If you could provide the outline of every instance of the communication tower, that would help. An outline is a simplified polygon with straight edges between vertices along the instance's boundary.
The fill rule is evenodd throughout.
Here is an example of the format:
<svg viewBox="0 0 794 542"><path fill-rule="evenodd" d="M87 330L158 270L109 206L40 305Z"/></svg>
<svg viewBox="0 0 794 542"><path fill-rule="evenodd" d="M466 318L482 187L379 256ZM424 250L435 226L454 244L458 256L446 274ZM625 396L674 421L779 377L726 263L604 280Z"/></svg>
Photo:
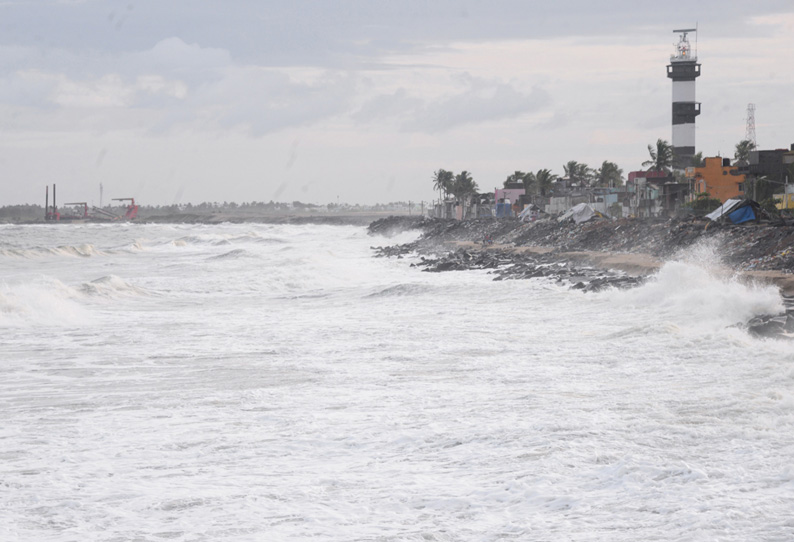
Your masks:
<svg viewBox="0 0 794 542"><path fill-rule="evenodd" d="M755 126L755 104L749 103L747 107L747 114L746 127L745 140L751 141L753 143L753 147L757 147L756 135Z"/></svg>
<svg viewBox="0 0 794 542"><path fill-rule="evenodd" d="M667 67L667 76L673 81L672 96L672 145L674 149L674 168L679 170L690 166L695 152L695 119L701 112L700 103L696 101L695 79L700 76L700 65L697 61L697 46L693 52L688 36L689 33L695 33L697 45L697 28L673 30L679 35L679 41L676 45L676 52L670 58L670 63Z"/></svg>

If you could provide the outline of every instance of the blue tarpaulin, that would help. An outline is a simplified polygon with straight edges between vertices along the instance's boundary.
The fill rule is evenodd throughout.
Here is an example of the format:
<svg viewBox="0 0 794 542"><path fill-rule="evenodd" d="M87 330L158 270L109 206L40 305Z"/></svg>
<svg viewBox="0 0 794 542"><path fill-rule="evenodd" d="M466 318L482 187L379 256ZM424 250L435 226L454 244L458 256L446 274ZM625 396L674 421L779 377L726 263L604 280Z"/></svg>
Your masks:
<svg viewBox="0 0 794 542"><path fill-rule="evenodd" d="M511 204L507 203L497 203L496 206L496 217L512 217L513 215L512 211Z"/></svg>
<svg viewBox="0 0 794 542"><path fill-rule="evenodd" d="M756 216L751 205L747 205L737 210L730 213L728 217L733 224L739 224L756 219Z"/></svg>

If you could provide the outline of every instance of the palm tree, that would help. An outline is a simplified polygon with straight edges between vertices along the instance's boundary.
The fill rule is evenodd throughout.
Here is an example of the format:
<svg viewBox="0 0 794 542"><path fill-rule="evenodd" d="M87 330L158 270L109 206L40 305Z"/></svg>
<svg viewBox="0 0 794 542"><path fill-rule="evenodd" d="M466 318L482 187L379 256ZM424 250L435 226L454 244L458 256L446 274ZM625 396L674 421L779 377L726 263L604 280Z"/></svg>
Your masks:
<svg viewBox="0 0 794 542"><path fill-rule="evenodd" d="M523 187L524 185L525 194L529 195L532 192L536 190L537 184L537 179L536 174L530 171L531 172L526 173L522 179Z"/></svg>
<svg viewBox="0 0 794 542"><path fill-rule="evenodd" d="M464 170L459 174L454 177L451 192L457 199L464 201L469 196L476 193L478 187L474 181L470 173Z"/></svg>
<svg viewBox="0 0 794 542"><path fill-rule="evenodd" d="M576 161L568 161L563 167L564 173L567 178L573 181L577 172L580 164Z"/></svg>
<svg viewBox="0 0 794 542"><path fill-rule="evenodd" d="M597 186L608 187L618 187L623 185L622 170L615 163L608 161L604 161L596 173L596 182Z"/></svg>
<svg viewBox="0 0 794 542"><path fill-rule="evenodd" d="M704 159L702 151L693 155L692 160L692 166L695 167L704 167L705 165L705 159Z"/></svg>
<svg viewBox="0 0 794 542"><path fill-rule="evenodd" d="M443 200L443 196L451 192L454 179L454 175L451 171L447 171L443 169L440 169L434 172L433 181L434 190L439 190L440 199Z"/></svg>
<svg viewBox="0 0 794 542"><path fill-rule="evenodd" d="M526 174L523 172L517 170L512 174L507 177L503 184L505 188L512 183L518 183L522 182Z"/></svg>
<svg viewBox="0 0 794 542"><path fill-rule="evenodd" d="M565 174L572 182L576 182L589 184L593 177L593 170L588 167L587 164L581 163L572 160L563 166Z"/></svg>
<svg viewBox="0 0 794 542"><path fill-rule="evenodd" d="M558 180L558 176L554 174L548 169L539 169L534 175L535 182L538 193L542 196L545 196L554 181Z"/></svg>
<svg viewBox="0 0 794 542"><path fill-rule="evenodd" d="M661 171L669 173L671 170L673 163L673 147L666 141L662 139L658 139L655 147L649 144L648 149L651 159L642 163L642 167L649 167L649 171Z"/></svg>
<svg viewBox="0 0 794 542"><path fill-rule="evenodd" d="M467 206L468 199L477 192L477 185L474 181L470 173L464 170L459 174L455 176L451 190L453 194L465 210Z"/></svg>
<svg viewBox="0 0 794 542"><path fill-rule="evenodd" d="M734 165L740 162L749 163L749 158L750 152L756 150L756 144L750 140L745 139L736 144L734 158L735 158Z"/></svg>

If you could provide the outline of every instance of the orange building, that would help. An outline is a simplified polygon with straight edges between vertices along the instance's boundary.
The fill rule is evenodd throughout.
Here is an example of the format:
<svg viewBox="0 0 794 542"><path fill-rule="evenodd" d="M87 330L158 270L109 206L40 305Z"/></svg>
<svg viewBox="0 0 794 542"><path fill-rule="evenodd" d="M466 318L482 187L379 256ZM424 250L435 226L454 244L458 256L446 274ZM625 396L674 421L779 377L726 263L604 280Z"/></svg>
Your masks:
<svg viewBox="0 0 794 542"><path fill-rule="evenodd" d="M718 199L723 202L732 198L745 197L745 174L738 174L738 169L730 165L730 159L718 157L709 157L704 160L704 167L687 168L686 175L692 182L692 193L694 197L700 193L708 193L710 197Z"/></svg>

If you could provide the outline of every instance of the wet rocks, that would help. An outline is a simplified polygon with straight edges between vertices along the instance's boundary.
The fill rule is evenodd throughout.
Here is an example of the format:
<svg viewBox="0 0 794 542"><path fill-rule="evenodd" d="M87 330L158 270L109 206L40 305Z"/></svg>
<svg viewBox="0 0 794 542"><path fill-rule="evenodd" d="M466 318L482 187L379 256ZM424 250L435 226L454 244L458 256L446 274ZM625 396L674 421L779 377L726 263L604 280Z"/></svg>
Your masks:
<svg viewBox="0 0 794 542"><path fill-rule="evenodd" d="M461 221L442 219L420 219L416 217L392 217L374 222L370 227L370 233L393 231L398 228L420 228L423 233L415 245L417 251L440 251L448 243L465 241L479 243L490 237L496 245L552 247L558 252L595 251L618 253L642 253L658 258L667 258L705 239L713 240L724 263L740 270L770 270L794 272L794 226L776 225L766 223L737 225L716 223L703 219L637 219L597 220L577 225L571 222L559 223L552 218L529 223L522 223L513 219L480 218Z"/></svg>
<svg viewBox="0 0 794 542"><path fill-rule="evenodd" d="M411 244L405 244L401 245L385 246L370 247L374 252L374 257L395 257L400 258L415 251L416 247Z"/></svg>
<svg viewBox="0 0 794 542"><path fill-rule="evenodd" d="M437 272L471 270L487 270L494 275L494 280L518 280L542 277L550 278L559 283L570 285L574 289L580 289L586 292L594 292L609 288L624 288L634 286L642 282L641 278L633 277L614 271L608 271L575 265L570 262L556 262L552 254L541 255L501 250L473 251L464 248L454 251L428 258L423 255L418 263L412 264L417 267L423 267L425 272Z"/></svg>
<svg viewBox="0 0 794 542"><path fill-rule="evenodd" d="M750 334L760 337L769 338L785 338L794 339L794 297L790 296L784 296L784 300L785 312L781 314L758 316L753 318L744 326Z"/></svg>
<svg viewBox="0 0 794 542"><path fill-rule="evenodd" d="M368 229L369 235L380 235L390 237L397 233L419 228L426 229L428 225L434 219L428 219L421 216L390 216L373 221L369 224Z"/></svg>
<svg viewBox="0 0 794 542"><path fill-rule="evenodd" d="M741 225L720 224L698 219L674 220L650 219L601 220L578 225L547 220L526 224L513 220L477 219L464 221L433 219L414 221L395 220L373 227L371 231L391 231L402 226L422 229L423 233L418 240L408 244L386 247L373 247L376 256L400 258L410 254L419 255L421 259L413 265L429 272L442 272L466 270L486 270L496 280L520 280L544 277L584 292L594 292L609 288L629 288L642 283L644 278L616 271L591 267L593 253L626 253L645 254L658 258L666 258L705 239L711 240L724 264L733 266L739 271L762 270L794 272L794 226L758 224ZM794 297L785 297L785 313L759 316L739 326L758 337L794 338ZM550 247L547 253L516 250L521 246ZM470 248L449 249L455 242L469 242ZM486 239L493 239L493 246L482 243Z"/></svg>

